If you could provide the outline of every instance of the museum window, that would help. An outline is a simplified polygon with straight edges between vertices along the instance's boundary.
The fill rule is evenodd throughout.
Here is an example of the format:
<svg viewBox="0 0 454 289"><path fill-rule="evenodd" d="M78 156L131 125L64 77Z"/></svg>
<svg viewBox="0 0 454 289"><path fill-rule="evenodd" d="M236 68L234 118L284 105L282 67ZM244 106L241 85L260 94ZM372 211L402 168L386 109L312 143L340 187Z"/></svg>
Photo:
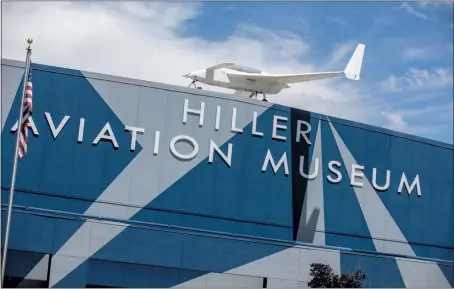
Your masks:
<svg viewBox="0 0 454 289"><path fill-rule="evenodd" d="M3 288L49 288L49 272L51 258L51 254L46 254L26 251L12 250L8 250Z"/></svg>

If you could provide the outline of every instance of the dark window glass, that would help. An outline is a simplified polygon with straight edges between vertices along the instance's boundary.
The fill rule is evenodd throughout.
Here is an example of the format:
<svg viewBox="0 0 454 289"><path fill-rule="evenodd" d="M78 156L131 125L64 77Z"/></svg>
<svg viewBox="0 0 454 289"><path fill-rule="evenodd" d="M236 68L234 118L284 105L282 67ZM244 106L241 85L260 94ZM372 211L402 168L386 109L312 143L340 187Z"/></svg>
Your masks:
<svg viewBox="0 0 454 289"><path fill-rule="evenodd" d="M4 288L48 288L48 282L39 280L26 279L15 277L10 277L5 275L4 286Z"/></svg>

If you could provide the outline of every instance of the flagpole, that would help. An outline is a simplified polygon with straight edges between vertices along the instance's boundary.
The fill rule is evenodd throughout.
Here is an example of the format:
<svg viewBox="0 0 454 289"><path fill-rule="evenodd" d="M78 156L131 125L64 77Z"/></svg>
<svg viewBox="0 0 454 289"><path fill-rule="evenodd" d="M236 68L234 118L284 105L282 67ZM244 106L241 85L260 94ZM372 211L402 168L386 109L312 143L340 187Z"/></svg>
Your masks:
<svg viewBox="0 0 454 289"><path fill-rule="evenodd" d="M2 264L1 275L3 286L4 280L6 263L10 228L12 208L14 192L16 175L17 164L18 158L18 151L21 131L22 123L22 115L23 105L26 87L30 68L30 63L31 49L30 45L34 42L30 37L27 41L29 45L27 49L27 54L26 58L25 71L20 106L19 119L16 132L17 135L16 142L13 168L12 173L12 177L9 196L9 201L7 211L7 218L6 223L5 238L3 246Z"/></svg>

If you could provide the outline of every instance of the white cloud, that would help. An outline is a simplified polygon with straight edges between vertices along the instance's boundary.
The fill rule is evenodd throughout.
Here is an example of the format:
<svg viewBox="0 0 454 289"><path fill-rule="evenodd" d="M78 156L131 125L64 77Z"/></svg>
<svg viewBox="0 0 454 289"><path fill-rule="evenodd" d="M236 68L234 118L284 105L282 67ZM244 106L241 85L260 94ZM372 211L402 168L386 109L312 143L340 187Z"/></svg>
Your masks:
<svg viewBox="0 0 454 289"><path fill-rule="evenodd" d="M442 68L438 68L430 70L426 69L421 69L411 68L401 76L391 75L385 80L380 83L381 90L387 92L398 92L406 90L407 91L411 90L434 89L445 87L452 86L453 80L453 74L452 69Z"/></svg>
<svg viewBox="0 0 454 289"><path fill-rule="evenodd" d="M182 78L183 74L219 63L229 61L256 67L271 73L289 73L323 71L310 54L318 47L312 47L299 35L284 31L270 31L257 26L239 25L235 31L221 40L211 41L195 36L184 36L188 21L194 19L203 12L203 4L184 2L161 3L157 2L75 2L12 2L2 3L3 57L23 61L25 56L25 40L30 36L34 38L32 58L34 62L83 70L184 86L189 84L188 79ZM376 112L388 109L386 102L367 91L365 85L369 75L364 73L361 81L355 82L344 79L318 81L296 84L276 96L268 96L269 101L347 119L374 124L383 123L383 116ZM335 48L331 58L332 64L342 61L349 49L354 50L354 43L347 44ZM205 89L232 92L212 87L201 85ZM396 88L403 84L401 78L396 78Z"/></svg>
<svg viewBox="0 0 454 289"><path fill-rule="evenodd" d="M427 9L444 7L448 7L453 5L453 2L451 1L426 1L418 0L417 5L422 9Z"/></svg>
<svg viewBox="0 0 454 289"><path fill-rule="evenodd" d="M381 111L380 114L384 117L386 121L384 125L386 128L402 132L418 135L427 135L431 137L438 135L441 133L450 134L452 130L453 115L452 113L453 105L451 104L423 106L419 108L405 109L394 109ZM435 123L429 123L425 117L426 116L431 115L432 119L436 121Z"/></svg>
<svg viewBox="0 0 454 289"><path fill-rule="evenodd" d="M452 15L453 3L452 1L413 1L411 2L406 2L402 3L399 7L408 13L417 17L421 19L426 20L445 21L442 19L446 16L441 16L441 14L447 11L446 15L450 14ZM450 18L451 19L450 24L452 23L452 16Z"/></svg>
<svg viewBox="0 0 454 289"><path fill-rule="evenodd" d="M197 37L183 37L181 33L188 19L192 19L201 13L200 6L193 3L152 3L140 2L110 3L103 2L89 3L66 2L16 3L3 3L3 57L24 60L24 39L32 35L35 40L33 47L33 60L40 63L166 83L187 86L189 81L181 76L185 73L227 61L231 61L260 68L268 72L283 73L319 71L313 62L300 63L299 59L309 56L311 47L298 36L289 32L282 31L278 32L266 30L257 26L239 25L237 30L223 41L210 41ZM359 121L370 121L368 109L362 102L358 84L343 79L339 81L320 81L296 85L277 96L268 96L270 101ZM214 88L201 85L204 89L221 90Z"/></svg>
<svg viewBox="0 0 454 289"><path fill-rule="evenodd" d="M410 47L402 50L402 55L404 60L425 60L436 59L441 56L437 52L437 50L431 47Z"/></svg>
<svg viewBox="0 0 454 289"><path fill-rule="evenodd" d="M387 121L386 127L393 130L402 131L406 130L408 128L408 124L403 118L405 117L401 114L396 112L388 111L382 111L381 114Z"/></svg>
<svg viewBox="0 0 454 289"><path fill-rule="evenodd" d="M348 25L348 23L344 20L340 18L336 17L329 16L325 18L328 20L328 21L333 23L339 26L347 27Z"/></svg>
<svg viewBox="0 0 454 289"><path fill-rule="evenodd" d="M422 19L427 20L430 18L425 14L420 11L419 11L412 6L407 2L405 2L401 4L400 8L406 11L406 12L415 16Z"/></svg>
<svg viewBox="0 0 454 289"><path fill-rule="evenodd" d="M353 41L346 41L348 42L341 43L334 46L329 62L325 66L324 64L324 69L327 69L332 70L334 66L339 67L340 65L341 69L345 68L347 62L352 55L352 54L358 43ZM344 63L340 62L342 61L346 61Z"/></svg>

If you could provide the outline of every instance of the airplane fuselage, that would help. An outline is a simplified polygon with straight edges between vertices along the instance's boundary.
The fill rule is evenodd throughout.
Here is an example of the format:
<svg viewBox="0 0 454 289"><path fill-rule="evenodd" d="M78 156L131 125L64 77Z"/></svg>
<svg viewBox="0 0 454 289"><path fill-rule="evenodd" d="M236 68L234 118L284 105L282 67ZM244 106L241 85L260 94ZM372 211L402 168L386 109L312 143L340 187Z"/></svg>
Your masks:
<svg viewBox="0 0 454 289"><path fill-rule="evenodd" d="M255 92L269 94L277 94L284 89L290 87L286 84L282 84L278 82L272 81L264 81L249 79L243 75L239 75L234 71L225 68L221 68L214 71L213 75L207 77L207 73L206 70L200 70L192 73L186 76L198 82L219 87L236 90L238 91Z"/></svg>
<svg viewBox="0 0 454 289"><path fill-rule="evenodd" d="M291 87L288 84L296 83L341 77L356 81L360 79L360 75L365 48L365 44L358 44L354 52L347 65L343 71L314 72L275 74L268 74L256 68L243 65L239 65L232 62L225 62L183 75L185 77L193 80L190 86L198 82L219 87L236 90L235 95L238 92L250 92L250 97L256 96L261 93L266 101L266 94L279 94L283 89Z"/></svg>

